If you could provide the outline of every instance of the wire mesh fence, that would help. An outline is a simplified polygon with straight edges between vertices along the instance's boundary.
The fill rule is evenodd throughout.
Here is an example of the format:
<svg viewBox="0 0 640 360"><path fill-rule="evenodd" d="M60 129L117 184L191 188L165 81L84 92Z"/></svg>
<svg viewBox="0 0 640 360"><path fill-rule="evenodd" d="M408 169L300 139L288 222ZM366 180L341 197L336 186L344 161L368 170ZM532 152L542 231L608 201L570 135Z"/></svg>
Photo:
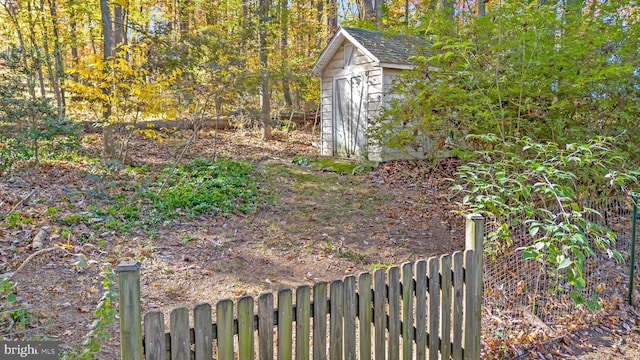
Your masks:
<svg viewBox="0 0 640 360"><path fill-rule="evenodd" d="M540 262L524 259L520 248L534 244L534 239L524 223L511 228L510 238L512 242L509 246L503 246L496 255L485 255L484 278L484 307L490 312L498 313L503 317L507 314L511 317L522 321L535 322L544 327L563 324L574 318L577 311L582 311L569 296L570 291L578 290L553 272L549 271ZM606 226L616 234L616 240L610 249L619 251L625 262L619 262L604 251L594 251L595 255L585 258L583 265L583 274L586 284L580 291L584 298L588 299L595 295L602 298L627 286L629 278L629 263L631 252L631 236L633 203L631 197L609 197L586 201L581 205L598 211L588 215L588 220ZM496 229L498 223L488 221L485 227L485 237ZM636 247L636 259L640 257L640 247ZM591 249L596 248L591 240ZM636 263L636 274L639 267Z"/></svg>

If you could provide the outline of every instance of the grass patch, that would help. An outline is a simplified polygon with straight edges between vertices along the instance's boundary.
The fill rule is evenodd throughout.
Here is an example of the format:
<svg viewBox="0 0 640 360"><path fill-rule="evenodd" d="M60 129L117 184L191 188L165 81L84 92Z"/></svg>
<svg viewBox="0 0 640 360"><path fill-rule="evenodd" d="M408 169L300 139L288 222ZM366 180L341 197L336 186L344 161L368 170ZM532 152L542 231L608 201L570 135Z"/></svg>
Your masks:
<svg viewBox="0 0 640 360"><path fill-rule="evenodd" d="M22 215L19 211L11 211L6 217L4 223L10 228L16 227L20 225L34 224L33 223L33 219L30 218Z"/></svg>
<svg viewBox="0 0 640 360"><path fill-rule="evenodd" d="M292 158L291 162L297 165L304 166L310 166L316 170L329 171L341 174L353 175L366 173L374 169L377 163L371 162L353 161L326 157L320 158L314 158L306 156L296 155Z"/></svg>
<svg viewBox="0 0 640 360"><path fill-rule="evenodd" d="M360 162L344 160L332 158L318 158L311 164L314 168L325 171L330 171L341 174L349 174L353 175L365 173L374 169L374 163L366 162Z"/></svg>
<svg viewBox="0 0 640 360"><path fill-rule="evenodd" d="M335 257L338 258L345 259L349 259L353 261L365 264L368 264L368 262L365 255L353 251L349 249L345 250L341 250L337 252L336 251Z"/></svg>
<svg viewBox="0 0 640 360"><path fill-rule="evenodd" d="M392 267L394 266L394 264L386 263L374 263L372 264L371 265L371 269L374 271L378 269L382 269L387 270Z"/></svg>
<svg viewBox="0 0 640 360"><path fill-rule="evenodd" d="M87 211L62 214L59 209L53 208L47 210L47 214L52 220L68 229L63 229L67 236L74 234L73 227L82 223L99 233L107 230L122 234L128 233L137 228L149 230L162 224L168 225L171 220L180 216L190 217L203 214L218 215L227 215L233 213L248 213L256 209L263 198L259 196L254 166L250 163L241 161L196 159L191 162L176 167L171 174L171 167L156 172L143 168L121 169L132 178L120 181L110 181L100 197L95 197L86 209ZM29 221L17 215L10 218L11 224L16 225ZM73 201L69 200L68 210L74 211ZM164 180L169 177L161 190Z"/></svg>
<svg viewBox="0 0 640 360"><path fill-rule="evenodd" d="M212 214L247 213L255 209L258 196L258 192L255 179L252 175L253 167L249 162L222 160L214 161L203 159L195 159L191 163L177 167L167 183L166 188L161 191L159 195L153 196L153 206L168 218L177 215L195 215L207 213Z"/></svg>

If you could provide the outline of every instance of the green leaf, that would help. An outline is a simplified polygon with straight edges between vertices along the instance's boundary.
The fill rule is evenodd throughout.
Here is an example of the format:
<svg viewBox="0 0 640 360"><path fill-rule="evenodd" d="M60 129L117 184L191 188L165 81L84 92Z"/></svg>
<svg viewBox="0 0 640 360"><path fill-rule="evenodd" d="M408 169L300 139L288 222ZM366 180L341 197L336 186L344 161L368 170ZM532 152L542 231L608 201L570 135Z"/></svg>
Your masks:
<svg viewBox="0 0 640 360"><path fill-rule="evenodd" d="M529 228L529 232L530 236L535 237L537 234L540 228L539 226L532 226Z"/></svg>
<svg viewBox="0 0 640 360"><path fill-rule="evenodd" d="M9 294L6 299L7 303L12 303L16 301L17 299L17 298L16 294Z"/></svg>
<svg viewBox="0 0 640 360"><path fill-rule="evenodd" d="M572 265L573 263L573 261L571 259L565 258L558 264L558 270L564 269Z"/></svg>

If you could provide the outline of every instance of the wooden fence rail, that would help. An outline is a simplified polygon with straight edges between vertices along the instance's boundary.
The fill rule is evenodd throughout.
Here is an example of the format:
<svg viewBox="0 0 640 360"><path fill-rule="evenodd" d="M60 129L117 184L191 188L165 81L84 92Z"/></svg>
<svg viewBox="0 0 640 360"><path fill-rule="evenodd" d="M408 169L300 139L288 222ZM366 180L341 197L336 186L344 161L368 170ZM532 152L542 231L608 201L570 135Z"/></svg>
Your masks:
<svg viewBox="0 0 640 360"><path fill-rule="evenodd" d="M144 338L140 310L139 263L125 262L119 265L121 359L226 360L254 360L256 353L260 360L310 360L385 360L480 359L480 308L482 301L482 247L483 217L470 214L467 218L466 250L389 268L386 272L382 269L329 282L318 282L312 288L306 285L278 291L276 301L271 293L262 294L256 299L245 295L235 302L228 299L216 303L216 320L212 321L212 305L198 304L193 311L194 327L189 327L189 312L185 307L171 311L169 332L165 333L164 313L156 311L144 315Z"/></svg>

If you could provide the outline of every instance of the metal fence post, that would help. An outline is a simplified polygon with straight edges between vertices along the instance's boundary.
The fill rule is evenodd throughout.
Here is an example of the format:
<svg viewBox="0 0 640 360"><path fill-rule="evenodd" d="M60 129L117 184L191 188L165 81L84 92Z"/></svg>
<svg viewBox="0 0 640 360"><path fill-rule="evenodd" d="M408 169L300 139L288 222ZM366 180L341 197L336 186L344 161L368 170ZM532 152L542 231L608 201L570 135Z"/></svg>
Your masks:
<svg viewBox="0 0 640 360"><path fill-rule="evenodd" d="M140 263L136 261L122 261L115 270L118 275L119 291L119 314L121 353L120 356L121 360L143 360L142 328L140 294Z"/></svg>
<svg viewBox="0 0 640 360"><path fill-rule="evenodd" d="M636 235L636 230L638 211L638 199L634 196L632 196L633 207L631 225L631 245L630 272L629 281L628 300L628 304L633 305L633 299L632 297L633 293L634 279L635 275L634 271L635 267L635 255L636 247L635 249Z"/></svg>
<svg viewBox="0 0 640 360"><path fill-rule="evenodd" d="M466 216L466 237L465 250L474 250L473 261L473 270L468 272L466 276L467 288L472 291L465 296L471 297L471 302L472 306L464 311L470 311L465 316L464 332L465 344L464 358L470 360L475 360L480 359L481 319L481 313L483 289L483 248L484 226L484 217L479 214L470 214Z"/></svg>

